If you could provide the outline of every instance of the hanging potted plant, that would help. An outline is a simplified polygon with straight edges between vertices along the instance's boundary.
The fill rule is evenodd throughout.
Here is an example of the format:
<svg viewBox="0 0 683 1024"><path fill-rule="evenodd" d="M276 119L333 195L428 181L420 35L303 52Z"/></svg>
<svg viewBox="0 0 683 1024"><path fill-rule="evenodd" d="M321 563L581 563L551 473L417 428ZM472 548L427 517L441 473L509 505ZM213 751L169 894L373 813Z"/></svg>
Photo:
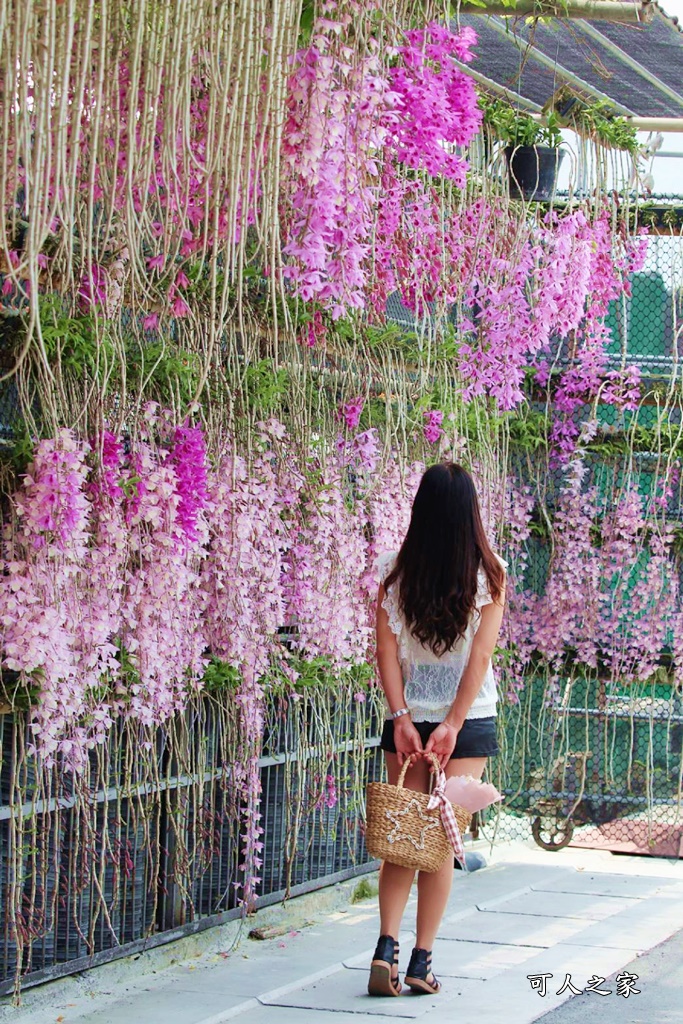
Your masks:
<svg viewBox="0 0 683 1024"><path fill-rule="evenodd" d="M589 95L581 93L567 86L562 86L555 94L547 105L559 119L560 123L582 136L592 139L595 143L609 148L628 152L635 159L641 155L644 148L639 141L636 127L625 117L619 115L610 102L602 100L595 101Z"/></svg>
<svg viewBox="0 0 683 1024"><path fill-rule="evenodd" d="M504 150L508 172L510 192L511 197L545 202L553 197L564 152L560 147L562 142L561 127L555 112L550 112L542 124L529 115L515 110L510 104L499 100L484 101L484 123L492 134L505 144Z"/></svg>

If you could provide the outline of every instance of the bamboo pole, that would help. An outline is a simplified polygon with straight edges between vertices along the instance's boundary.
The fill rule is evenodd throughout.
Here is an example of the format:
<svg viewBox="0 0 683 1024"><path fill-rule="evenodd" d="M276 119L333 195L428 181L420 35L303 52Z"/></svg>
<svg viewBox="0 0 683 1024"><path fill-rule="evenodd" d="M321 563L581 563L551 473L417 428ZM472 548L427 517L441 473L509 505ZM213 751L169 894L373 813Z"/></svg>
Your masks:
<svg viewBox="0 0 683 1024"><path fill-rule="evenodd" d="M485 5L467 0L462 0L459 6L460 14L497 15L506 17L529 16L596 20L634 24L650 22L654 15L654 5L648 0L636 0L632 2L625 0L565 0L565 2L553 2L553 0L517 0L516 4L506 3L501 0L485 0Z"/></svg>

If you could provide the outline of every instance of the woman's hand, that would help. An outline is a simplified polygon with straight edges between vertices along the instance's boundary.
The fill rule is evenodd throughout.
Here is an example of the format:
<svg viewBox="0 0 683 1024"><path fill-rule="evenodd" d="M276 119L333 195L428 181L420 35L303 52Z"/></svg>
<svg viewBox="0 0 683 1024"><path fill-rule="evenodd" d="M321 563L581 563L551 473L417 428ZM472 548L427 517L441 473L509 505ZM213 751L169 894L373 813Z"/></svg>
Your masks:
<svg viewBox="0 0 683 1024"><path fill-rule="evenodd" d="M459 731L456 727L443 721L431 734L427 742L425 749L425 753L433 753L437 758L442 769L444 771L455 747Z"/></svg>
<svg viewBox="0 0 683 1024"><path fill-rule="evenodd" d="M402 716L394 721L394 744L396 749L399 768L407 758L414 760L422 755L423 749L423 743L419 732L408 716Z"/></svg>

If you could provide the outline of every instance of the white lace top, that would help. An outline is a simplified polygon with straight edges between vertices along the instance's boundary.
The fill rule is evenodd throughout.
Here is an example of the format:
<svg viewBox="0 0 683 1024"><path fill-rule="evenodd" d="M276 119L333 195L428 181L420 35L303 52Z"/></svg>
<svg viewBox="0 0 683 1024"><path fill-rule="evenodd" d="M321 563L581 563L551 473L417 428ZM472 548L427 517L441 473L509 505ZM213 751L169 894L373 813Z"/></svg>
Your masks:
<svg viewBox="0 0 683 1024"><path fill-rule="evenodd" d="M404 680L406 706L411 712L413 721L442 722L455 698L460 681L468 661L473 638L480 622L479 609L492 601L485 572L481 567L478 576L478 591L475 599L476 607L465 634L450 651L438 656L411 634L401 614L398 598L398 583L393 583L386 591L383 606L387 612L390 626L398 641L398 652ZM491 664L489 664L482 686L466 717L470 719L495 716L497 699L496 683ZM380 556L377 562L381 582L384 583L394 566L397 552L389 552ZM497 556L504 569L509 564Z"/></svg>

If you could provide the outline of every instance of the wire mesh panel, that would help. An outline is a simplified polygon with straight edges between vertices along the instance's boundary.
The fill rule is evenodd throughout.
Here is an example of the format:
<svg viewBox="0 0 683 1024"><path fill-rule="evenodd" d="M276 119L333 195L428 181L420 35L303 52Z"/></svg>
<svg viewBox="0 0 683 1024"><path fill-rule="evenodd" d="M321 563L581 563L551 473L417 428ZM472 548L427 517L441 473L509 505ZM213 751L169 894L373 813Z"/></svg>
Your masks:
<svg viewBox="0 0 683 1024"><path fill-rule="evenodd" d="M192 790L186 794L190 803L187 826L190 851L187 864L185 884L191 894L191 904L187 909L186 919L201 916L213 915L236 908L238 900L238 890L242 882L242 873L240 869L239 818L239 802L229 776L205 784L201 795ZM183 920L176 917L176 924Z"/></svg>
<svg viewBox="0 0 683 1024"><path fill-rule="evenodd" d="M266 729L268 757L262 758L261 779L261 805L263 836L261 895L289 890L293 887L358 867L372 861L364 846L363 833L365 786L381 772L381 755L378 745L379 716L376 701L359 704L349 695L339 695L325 714L312 702L300 701L286 710L276 709Z"/></svg>

